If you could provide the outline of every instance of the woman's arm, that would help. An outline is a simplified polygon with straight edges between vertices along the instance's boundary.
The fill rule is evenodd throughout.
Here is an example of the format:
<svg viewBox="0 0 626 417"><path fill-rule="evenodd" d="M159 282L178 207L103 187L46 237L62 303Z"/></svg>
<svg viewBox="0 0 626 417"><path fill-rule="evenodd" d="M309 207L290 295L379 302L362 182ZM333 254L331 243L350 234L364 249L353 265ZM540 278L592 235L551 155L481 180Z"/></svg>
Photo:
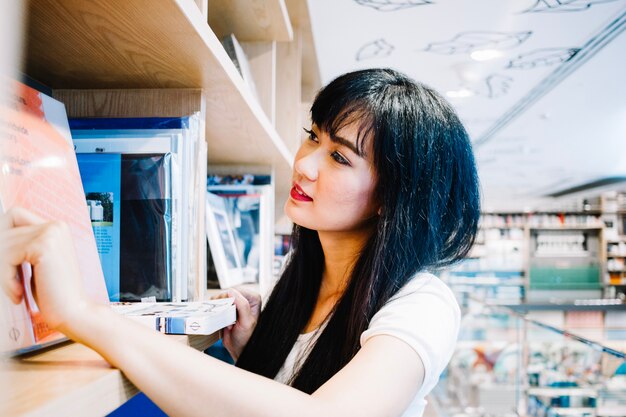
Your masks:
<svg viewBox="0 0 626 417"><path fill-rule="evenodd" d="M0 279L14 300L19 300L21 296L13 283L16 267L26 260L33 266L37 302L47 322L73 339L94 349L114 366L122 370L127 377L169 415L210 416L303 416L353 416L371 417L400 415L420 387L423 379L423 366L416 352L403 342L391 336L377 336L370 339L352 361L313 395L308 395L290 387L226 364L176 342L160 334L118 315L106 306L93 304L84 297L69 229L61 223L48 223L24 210L14 210L0 217Z"/></svg>
<svg viewBox="0 0 626 417"><path fill-rule="evenodd" d="M221 362L118 315L105 306L87 309L72 325L72 337L97 351L114 366L122 370L127 377L169 415L209 416L317 416L398 416L406 408L420 386L423 378L423 368L416 353L405 343L390 336L376 336L369 341L346 367L311 396L292 388Z"/></svg>

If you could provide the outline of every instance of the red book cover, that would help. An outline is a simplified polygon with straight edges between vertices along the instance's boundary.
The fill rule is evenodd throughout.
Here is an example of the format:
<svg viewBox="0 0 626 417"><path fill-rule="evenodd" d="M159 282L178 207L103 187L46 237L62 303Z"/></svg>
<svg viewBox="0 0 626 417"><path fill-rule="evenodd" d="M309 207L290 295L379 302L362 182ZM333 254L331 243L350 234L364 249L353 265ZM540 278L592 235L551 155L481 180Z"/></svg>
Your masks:
<svg viewBox="0 0 626 417"><path fill-rule="evenodd" d="M0 139L0 208L6 210L16 206L26 208L44 218L64 221L71 229L77 256L86 291L97 302L108 303L106 289L75 154L72 146L65 134L63 127L67 125L67 118L62 104L18 82L14 104L1 110ZM60 334L51 331L42 319L30 290L31 273L30 265L23 265L21 274L26 296L21 305L14 307L4 294L2 302L8 322L9 336L0 340L2 351L19 352L29 350L64 338Z"/></svg>

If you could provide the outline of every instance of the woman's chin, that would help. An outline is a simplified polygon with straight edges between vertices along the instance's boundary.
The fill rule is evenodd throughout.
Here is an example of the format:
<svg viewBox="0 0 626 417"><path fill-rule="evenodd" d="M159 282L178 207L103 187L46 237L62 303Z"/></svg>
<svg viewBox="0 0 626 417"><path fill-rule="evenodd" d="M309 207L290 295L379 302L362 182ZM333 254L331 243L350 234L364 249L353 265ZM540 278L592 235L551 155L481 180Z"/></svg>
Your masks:
<svg viewBox="0 0 626 417"><path fill-rule="evenodd" d="M296 213L293 213L294 210L287 205L290 203L287 203L284 210L284 213L289 220L294 223L300 225L299 218Z"/></svg>
<svg viewBox="0 0 626 417"><path fill-rule="evenodd" d="M303 218L303 213L298 213L298 208L292 203L288 200L285 204L284 209L284 213L291 222L299 226L310 229L312 228L306 218Z"/></svg>

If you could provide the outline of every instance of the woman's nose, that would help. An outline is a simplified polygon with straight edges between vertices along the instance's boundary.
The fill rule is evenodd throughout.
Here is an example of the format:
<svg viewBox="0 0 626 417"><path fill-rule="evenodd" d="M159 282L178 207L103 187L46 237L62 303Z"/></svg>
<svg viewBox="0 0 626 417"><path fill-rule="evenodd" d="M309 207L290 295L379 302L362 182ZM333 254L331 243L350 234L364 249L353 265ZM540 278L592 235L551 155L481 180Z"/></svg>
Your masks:
<svg viewBox="0 0 626 417"><path fill-rule="evenodd" d="M318 176L319 151L318 153L317 150L305 154L297 155L294 165L294 168L297 173L305 177L311 181L316 181Z"/></svg>

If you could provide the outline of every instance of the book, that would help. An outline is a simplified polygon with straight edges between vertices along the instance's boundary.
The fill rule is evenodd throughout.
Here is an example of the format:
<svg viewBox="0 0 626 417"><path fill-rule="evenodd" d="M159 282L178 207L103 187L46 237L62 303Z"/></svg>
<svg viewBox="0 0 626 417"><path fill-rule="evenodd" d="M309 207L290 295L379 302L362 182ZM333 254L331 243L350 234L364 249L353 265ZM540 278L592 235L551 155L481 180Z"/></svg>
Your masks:
<svg viewBox="0 0 626 417"><path fill-rule="evenodd" d="M206 207L205 216L207 240L210 251L211 258L214 263L219 283L221 288L227 288L245 282L241 261L240 252L236 242L231 222L224 199L217 195L207 191L206 198Z"/></svg>
<svg viewBox="0 0 626 417"><path fill-rule="evenodd" d="M69 132L67 118L63 104L21 83L15 82L15 94L10 106L0 109L2 122L0 126L0 152L2 169L0 173L0 210L6 210L17 206L25 208L46 219L63 221L68 224L71 231L81 274L86 292L91 299L100 303L108 303L107 293L99 260L87 205ZM10 330L0 335L0 348L3 353L19 354L45 347L66 339L63 335L48 328L43 320L32 295L31 286L32 271L29 264L23 264L20 273L26 296L18 306L14 304L0 291L0 307L3 311L2 317L6 322L4 327Z"/></svg>
<svg viewBox="0 0 626 417"><path fill-rule="evenodd" d="M228 298L196 302L169 303L157 302L126 303L112 304L114 311L142 324L166 334L209 335L225 327L235 323L236 317L236 310L233 298Z"/></svg>
<svg viewBox="0 0 626 417"><path fill-rule="evenodd" d="M258 102L259 99L258 93L252 73L248 59L243 49L233 33L222 38L221 41L223 47L247 86Z"/></svg>
<svg viewBox="0 0 626 417"><path fill-rule="evenodd" d="M91 223L95 238L110 301L120 301L120 228L121 212L120 208L121 196L121 156L114 154L77 154L77 160L89 210Z"/></svg>
<svg viewBox="0 0 626 417"><path fill-rule="evenodd" d="M234 245L241 268L240 272L235 270L226 272L229 276L225 279L220 279L218 270L218 278L223 288L244 283L260 283L267 284L273 281L272 261L273 241L273 233L266 225L270 223L273 216L273 190L271 183L271 176L243 175L249 179L246 184L232 185L208 185L207 190L210 197L208 201L211 207L207 207L207 212L212 212L222 238L222 248L227 248L229 243L223 241L228 232L224 227L229 224L233 231ZM254 185L254 180L262 177L270 184L264 185ZM215 237L215 230L211 234L212 221L207 225L208 239ZM224 213L228 218L226 223L219 218L219 213ZM220 203L212 195L218 196L222 201ZM212 245L211 250L215 246L218 251L220 245ZM214 260L220 256L212 254ZM232 176L226 176L222 178L236 178ZM210 176L207 183L211 182Z"/></svg>

